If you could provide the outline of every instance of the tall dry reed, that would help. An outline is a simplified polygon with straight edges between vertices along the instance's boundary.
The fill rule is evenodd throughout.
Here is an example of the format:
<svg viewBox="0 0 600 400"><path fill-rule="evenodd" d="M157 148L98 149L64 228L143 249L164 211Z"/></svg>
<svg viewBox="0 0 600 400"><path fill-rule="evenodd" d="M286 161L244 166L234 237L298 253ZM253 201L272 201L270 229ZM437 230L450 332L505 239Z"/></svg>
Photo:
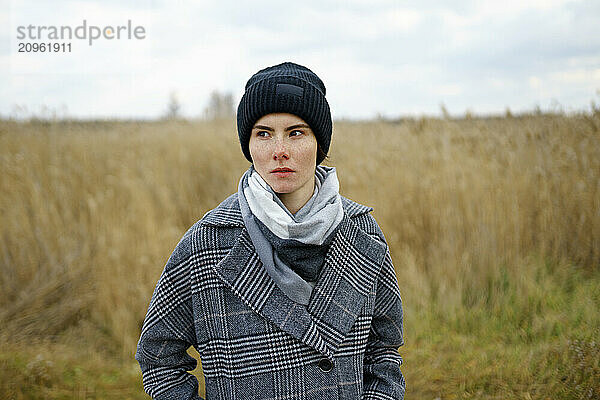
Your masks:
<svg viewBox="0 0 600 400"><path fill-rule="evenodd" d="M85 320L113 338L125 355L132 354L151 293L168 256L186 229L237 188L237 181L248 165L240 152L233 122L44 122L19 123L0 121L0 326L5 337L53 336ZM406 306L410 309L427 308L434 303L450 309L498 301L503 275L518 283L524 295L535 289L533 273L521 269L524 259L533 256L595 271L600 266L600 116L581 115L451 120L424 119L393 122L336 122L329 164L337 167L343 195L375 208L375 215L388 239Z"/></svg>

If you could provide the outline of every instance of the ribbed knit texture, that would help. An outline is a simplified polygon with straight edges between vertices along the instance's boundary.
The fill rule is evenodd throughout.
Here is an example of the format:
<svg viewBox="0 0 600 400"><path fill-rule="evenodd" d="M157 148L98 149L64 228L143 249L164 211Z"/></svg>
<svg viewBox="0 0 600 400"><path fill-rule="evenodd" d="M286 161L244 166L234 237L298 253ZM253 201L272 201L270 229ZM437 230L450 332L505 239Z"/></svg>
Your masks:
<svg viewBox="0 0 600 400"><path fill-rule="evenodd" d="M319 145L325 154L328 152L332 133L332 124L331 115L328 103L325 97L326 89L322 81L316 74L306 67L290 62L286 62L259 71L250 78L246 85L244 94L239 104L237 114L237 125L240 142L245 157L252 162L249 150L249 141L252 128L258 119L265 115L272 113L288 113L296 115L304 120L311 128ZM323 155L317 158L317 165L323 161ZM290 88L285 85L291 85L296 86Z"/></svg>

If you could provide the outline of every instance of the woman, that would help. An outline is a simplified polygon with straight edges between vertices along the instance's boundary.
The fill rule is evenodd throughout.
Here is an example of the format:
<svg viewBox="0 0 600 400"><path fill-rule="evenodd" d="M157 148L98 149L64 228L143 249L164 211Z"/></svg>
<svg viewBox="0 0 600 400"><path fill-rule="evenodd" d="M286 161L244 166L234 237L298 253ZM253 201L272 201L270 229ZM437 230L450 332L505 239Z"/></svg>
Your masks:
<svg viewBox="0 0 600 400"><path fill-rule="evenodd" d="M180 241L167 263L154 292L144 324L136 355L141 367L146 391L156 399L199 399L197 379L186 371L195 369L196 361L185 352L193 345L201 356L207 399L403 399L405 384L399 368L401 360L397 350L402 344L402 305L393 266L384 237L368 208L340 196L335 168L320 166L329 149L332 124L323 82L309 69L293 63L284 63L261 70L250 78L238 108L238 133L243 153L252 164L242 177L237 191L190 228Z"/></svg>

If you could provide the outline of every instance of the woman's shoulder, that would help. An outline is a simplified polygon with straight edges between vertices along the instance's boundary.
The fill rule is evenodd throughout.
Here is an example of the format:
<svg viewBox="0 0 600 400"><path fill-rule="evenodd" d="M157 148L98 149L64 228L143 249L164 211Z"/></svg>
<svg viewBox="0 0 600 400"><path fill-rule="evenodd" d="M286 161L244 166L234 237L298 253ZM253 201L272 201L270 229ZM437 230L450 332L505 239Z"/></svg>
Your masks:
<svg viewBox="0 0 600 400"><path fill-rule="evenodd" d="M368 206L363 205L340 195L342 202L342 206L345 212L349 217L354 218L358 216L367 214L374 210L373 208Z"/></svg>
<svg viewBox="0 0 600 400"><path fill-rule="evenodd" d="M341 195L343 209L347 216L353 220L358 226L362 230L366 233L379 239L384 242L386 241L382 231L371 213L373 208L356 202Z"/></svg>
<svg viewBox="0 0 600 400"><path fill-rule="evenodd" d="M234 231L224 230L219 233L219 238L215 238L209 231L215 227L243 227L243 222L237 198L237 192L224 200L216 207L207 212L189 228L181 238L171 256L175 265L197 253L216 246L220 246L232 241L236 236ZM230 235L232 240L226 240Z"/></svg>
<svg viewBox="0 0 600 400"><path fill-rule="evenodd" d="M238 194L236 192L225 199L216 207L206 212L202 218L197 223L199 227L208 226L243 226L243 220L238 199Z"/></svg>

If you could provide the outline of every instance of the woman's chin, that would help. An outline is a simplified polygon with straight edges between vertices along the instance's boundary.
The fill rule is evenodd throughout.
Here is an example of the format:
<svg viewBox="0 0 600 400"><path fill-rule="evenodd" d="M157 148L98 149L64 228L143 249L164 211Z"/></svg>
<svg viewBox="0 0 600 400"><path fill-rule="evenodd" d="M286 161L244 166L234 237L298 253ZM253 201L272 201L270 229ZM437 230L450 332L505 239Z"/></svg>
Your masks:
<svg viewBox="0 0 600 400"><path fill-rule="evenodd" d="M274 180L276 181L267 182L273 191L277 194L288 194L292 192L296 189L293 184L290 183L292 182L282 182L279 180Z"/></svg>
<svg viewBox="0 0 600 400"><path fill-rule="evenodd" d="M273 191L278 195L283 195L291 193L294 191L293 189L276 187L272 187Z"/></svg>

